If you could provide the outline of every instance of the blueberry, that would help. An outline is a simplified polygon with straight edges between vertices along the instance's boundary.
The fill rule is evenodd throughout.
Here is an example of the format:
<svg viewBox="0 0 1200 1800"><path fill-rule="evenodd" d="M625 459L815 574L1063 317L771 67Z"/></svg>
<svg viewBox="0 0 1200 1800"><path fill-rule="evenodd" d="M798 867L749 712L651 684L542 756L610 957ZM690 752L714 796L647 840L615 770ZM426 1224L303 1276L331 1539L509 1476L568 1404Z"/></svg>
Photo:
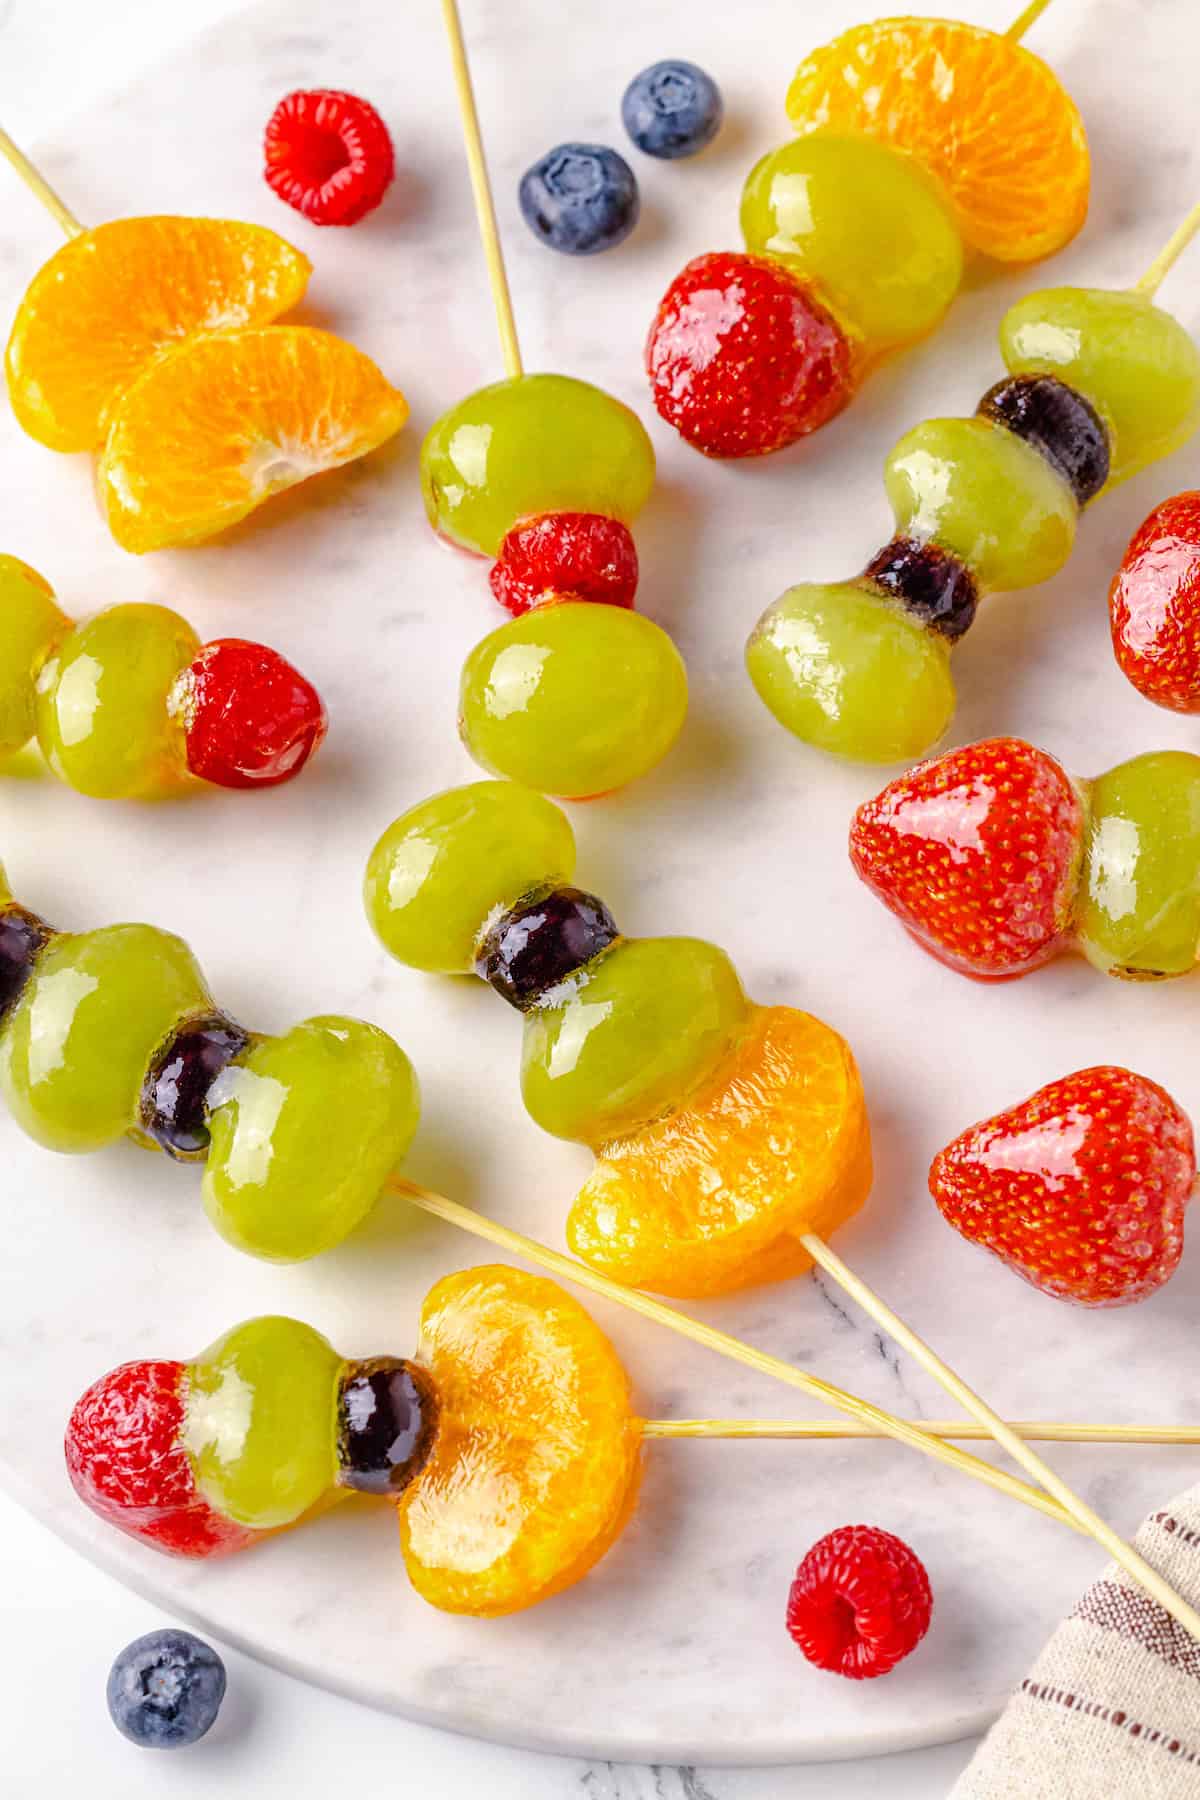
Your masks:
<svg viewBox="0 0 1200 1800"><path fill-rule="evenodd" d="M998 382L982 397L977 412L1010 430L1038 450L1069 483L1080 508L1096 496L1109 477L1110 445L1106 428L1093 407L1082 395L1058 378L1046 375L1018 375Z"/></svg>
<svg viewBox="0 0 1200 1800"><path fill-rule="evenodd" d="M898 601L926 627L953 641L962 636L973 621L977 605L977 588L970 570L954 554L933 544L898 537L882 548L864 571L866 578Z"/></svg>
<svg viewBox="0 0 1200 1800"><path fill-rule="evenodd" d="M381 1357L349 1364L340 1387L338 1403L338 1485L378 1495L396 1495L418 1475L428 1459L437 1434L438 1410L435 1385L421 1366L396 1358Z"/></svg>
<svg viewBox="0 0 1200 1800"><path fill-rule="evenodd" d="M622 101L622 120L634 144L647 155L663 159L678 159L696 154L714 138L722 124L724 109L720 90L708 74L691 62L666 59L645 69L630 82Z"/></svg>
<svg viewBox="0 0 1200 1800"><path fill-rule="evenodd" d="M638 220L640 205L636 179L631 168L615 150L599 145L569 143L557 146L526 171L520 183L519 197L522 214L535 235L549 247L569 255L588 255L616 246L628 236Z"/></svg>
<svg viewBox="0 0 1200 1800"><path fill-rule="evenodd" d="M39 953L52 935L51 929L38 917L16 904L9 904L0 911L0 1018L16 1003Z"/></svg>
<svg viewBox="0 0 1200 1800"><path fill-rule="evenodd" d="M167 1043L150 1068L143 1084L140 1110L141 1126L168 1154L178 1160L194 1160L206 1154L210 1139L207 1117L207 1096L214 1080L230 1062L246 1048L250 1040L245 1030L221 1014L202 1019L193 1019Z"/></svg>
<svg viewBox="0 0 1200 1800"><path fill-rule="evenodd" d="M523 901L501 916L482 941L476 963L477 971L510 1005L525 1011L545 993L610 945L619 934L611 914L601 901L575 888L560 888Z"/></svg>
<svg viewBox="0 0 1200 1800"><path fill-rule="evenodd" d="M222 1660L210 1646L186 1631L164 1628L141 1637L124 1648L113 1663L107 1682L107 1704L112 1721L124 1736L141 1747L169 1749L189 1745L203 1737L217 1717L226 1690L226 1675Z"/></svg>

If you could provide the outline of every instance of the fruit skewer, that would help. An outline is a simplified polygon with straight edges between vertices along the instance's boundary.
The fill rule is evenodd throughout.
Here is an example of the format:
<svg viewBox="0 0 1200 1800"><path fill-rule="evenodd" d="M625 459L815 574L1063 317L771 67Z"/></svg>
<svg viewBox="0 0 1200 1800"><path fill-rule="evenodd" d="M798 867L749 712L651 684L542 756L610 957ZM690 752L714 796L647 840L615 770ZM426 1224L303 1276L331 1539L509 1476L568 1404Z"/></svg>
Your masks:
<svg viewBox="0 0 1200 1800"><path fill-rule="evenodd" d="M112 606L77 624L60 609L50 585L28 565L0 553L0 602L5 624L0 646L0 760L15 755L35 737L51 770L75 790L99 799L158 799L181 792L199 780L235 790L278 785L297 776L324 738L327 718L320 697L310 683L274 649L242 639L219 639L204 645L184 619L166 607L149 603Z"/></svg>
<svg viewBox="0 0 1200 1800"><path fill-rule="evenodd" d="M488 771L564 798L582 799L617 789L653 769L678 737L687 708L687 675L668 634L633 607L639 563L629 527L648 497L654 480L654 454L646 431L630 409L590 383L554 373L527 373L522 360L459 13L455 0L442 0L475 204L507 378L468 395L433 424L420 451L422 488L430 523L445 540L492 560L491 591L514 617L482 640L467 658L460 687L459 730L469 754Z"/></svg>
<svg viewBox="0 0 1200 1800"><path fill-rule="evenodd" d="M974 417L927 420L902 437L885 464L885 486L896 517L896 535L854 580L793 586L761 616L746 645L746 667L759 696L781 725L817 748L861 762L903 762L930 751L951 723L956 702L949 652L972 624L981 593L1035 585L1058 573L1070 556L1079 512L1094 497L1187 442L1200 424L1200 351L1182 325L1152 303L1160 283L1200 226L1198 203L1130 292L1063 287L1032 294L1010 308L999 329L1008 376L985 394Z"/></svg>
<svg viewBox="0 0 1200 1800"><path fill-rule="evenodd" d="M638 1289L701 1297L791 1276L816 1263L925 1368L1058 1503L1198 1639L1198 1615L906 1324L831 1249L825 1239L863 1204L871 1179L869 1132L861 1085L849 1048L827 1026L790 1008L749 1005L730 962L718 948L694 939L625 939L602 901L571 886L575 847L567 821L548 800L501 783L481 783L441 794L407 812L386 831L369 857L364 889L368 917L386 948L403 963L432 972L477 973L523 1014L522 1091L528 1111L551 1134L588 1143L599 1161L567 1216L567 1241L590 1268L595 1292L624 1286L631 1307L657 1318L661 1309ZM512 1250L518 1240L427 1194L418 1203ZM580 1280L568 1259L542 1257L550 1272ZM755 1367L757 1353L723 1347ZM673 1328L694 1333L673 1314Z"/></svg>
<svg viewBox="0 0 1200 1800"><path fill-rule="evenodd" d="M302 300L311 270L308 259L272 230L235 221L166 216L121 218L89 229L82 225L10 136L0 130L0 151L69 239L33 279L19 307L6 350L6 382L15 417L29 436L55 451L95 453L100 504L116 543L135 553L193 544L240 522L276 493L371 452L402 428L408 404L367 356L330 332L275 322Z"/></svg>
<svg viewBox="0 0 1200 1800"><path fill-rule="evenodd" d="M893 18L846 31L802 62L788 91L787 110L798 137L760 159L746 181L740 209L746 250L695 257L669 286L650 330L645 356L653 400L662 417L696 448L717 459L763 455L786 447L839 413L877 362L935 329L958 292L969 253L1007 264L1031 263L1054 254L1076 234L1086 217L1091 169L1083 123L1073 102L1048 67L1017 41L1045 8L1032 4L1004 35L947 19Z"/></svg>

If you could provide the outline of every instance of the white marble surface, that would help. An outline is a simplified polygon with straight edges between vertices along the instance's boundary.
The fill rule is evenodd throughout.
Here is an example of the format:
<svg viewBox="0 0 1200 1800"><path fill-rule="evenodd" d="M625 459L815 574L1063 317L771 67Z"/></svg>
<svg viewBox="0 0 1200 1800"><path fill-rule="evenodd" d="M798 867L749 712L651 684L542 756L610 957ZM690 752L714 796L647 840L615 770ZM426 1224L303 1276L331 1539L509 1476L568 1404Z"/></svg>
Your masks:
<svg viewBox="0 0 1200 1800"><path fill-rule="evenodd" d="M372 836L403 804L470 771L449 730L457 671L467 647L495 622L480 568L440 551L420 521L413 467L422 426L497 366L434 8L308 2L249 12L51 140L46 166L85 218L152 208L238 212L284 228L318 259L309 311L373 352L413 398L415 421L398 448L214 547L135 563L112 548L91 508L86 470L33 448L0 416L6 547L44 568L76 611L117 598L169 598L207 634L254 633L288 651L322 685L334 716L331 743L305 781L276 796L211 796L169 811L99 807L45 781L0 791L0 846L20 896L64 925L145 916L191 940L223 1005L267 1030L314 1010L357 1010L395 1031L419 1064L427 1101L411 1172L552 1241L584 1156L538 1136L518 1106L515 1020L483 990L404 975L378 953L356 909L357 874ZM179 1569L115 1538L78 1509L62 1479L57 1440L70 1399L100 1369L128 1354L187 1354L237 1317L268 1308L310 1317L350 1353L403 1348L421 1295L436 1274L476 1259L464 1241L382 1210L354 1241L316 1265L281 1273L236 1258L205 1231L191 1178L128 1149L79 1163L40 1154L0 1122L12 1222L0 1284L0 1342L11 1376L0 1391L0 1473L54 1529L144 1591L310 1678L422 1717L516 1742L692 1763L831 1756L954 1737L987 1717L1096 1560L1085 1544L887 1446L656 1447L638 1520L588 1583L530 1615L482 1627L431 1616L407 1590L387 1523L331 1518L223 1568ZM923 412L966 409L995 375L994 322L1029 276L977 284L937 339L879 376L851 410L809 446L753 469L705 466L655 423L662 480L640 527L645 605L676 632L693 672L693 711L682 745L655 776L618 800L575 811L582 875L634 931L695 930L728 946L757 996L804 1004L846 1030L863 1062L880 1151L876 1198L839 1247L1001 1407L1026 1414L1187 1417L1191 1402L1172 1371L1187 1364L1200 1272L1191 1257L1166 1293L1130 1314L1078 1316L1029 1291L946 1232L923 1193L929 1153L963 1123L1063 1069L1105 1056L1132 1062L1194 1103L1190 984L1121 990L1070 963L995 992L961 982L911 951L845 870L845 818L874 780L803 753L762 712L739 672L744 628L788 580L854 569L887 531L877 465L891 439ZM761 0L762 33L736 35L676 1L628 8L619 33L582 9L573 31L587 52L566 75L540 3L467 5L529 363L594 377L646 411L636 351L655 297L687 254L733 239L735 190L750 159L782 133L778 81L761 48L797 36L792 6ZM1086 521L1072 567L1051 586L995 602L959 654L960 739L1015 728L1087 771L1154 743L1194 743L1196 727L1151 711L1119 679L1106 651L1103 590L1128 534L1154 500L1200 475L1195 450L1128 485ZM1191 0L1060 2L1036 35L1083 105L1098 162L1093 220L1052 277L1118 283L1139 271L1193 195L1200 169L1177 81L1179 45L1196 41ZM631 69L669 50L709 63L727 88L732 124L719 150L689 167L642 166L646 222L622 252L583 265L550 257L522 232L511 198L523 162L561 135L614 136L618 95ZM897 1529L926 1557L940 1604L928 1644L889 1681L863 1690L815 1676L790 1651L779 1624L790 1566L815 1536L852 1517ZM280 212L256 177L256 138L273 101L290 85L321 82L369 90L394 126L404 179L377 220L333 242ZM885 1403L918 1413L946 1406L821 1285L806 1281L704 1308L707 1317ZM649 1411L788 1413L788 1396L605 1312ZM1055 1461L1122 1526L1194 1471L1185 1454L1069 1451ZM10 193L0 243L0 311L52 243L45 220ZM795 51L855 18L850 0L810 6ZM1200 273L1183 265L1163 297L1188 323L1200 323ZM1125 46L1121 106L1112 105L1113 44Z"/></svg>

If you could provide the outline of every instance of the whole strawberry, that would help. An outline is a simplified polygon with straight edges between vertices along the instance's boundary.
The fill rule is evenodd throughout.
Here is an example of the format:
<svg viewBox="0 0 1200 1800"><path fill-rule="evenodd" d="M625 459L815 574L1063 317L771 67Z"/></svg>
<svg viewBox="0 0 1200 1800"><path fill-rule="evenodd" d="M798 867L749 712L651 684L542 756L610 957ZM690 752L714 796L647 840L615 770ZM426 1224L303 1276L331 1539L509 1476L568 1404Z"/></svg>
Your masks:
<svg viewBox="0 0 1200 1800"><path fill-rule="evenodd" d="M929 1188L944 1218L966 1238L992 1251L1025 1279L1049 1295L1089 1306L1118 1306L1145 1298L1171 1277L1183 1249L1184 1214L1197 1176L1191 1123L1172 1098L1155 1083L1121 1067L1101 1066L1080 1071L1039 1089L1030 1099L970 1128L937 1155L930 1169Z"/></svg>
<svg viewBox="0 0 1200 1800"><path fill-rule="evenodd" d="M661 302L647 342L646 361L654 403L661 416L703 453L720 458L739 458L777 451L824 424L848 402L854 381L848 342L832 317L797 277L775 260L724 251L697 257L675 278Z"/></svg>
<svg viewBox="0 0 1200 1800"><path fill-rule="evenodd" d="M1066 773L1052 757L1021 740L997 737L952 751L906 772L856 811L850 834L850 857L856 872L902 922L923 947L953 968L987 980L1022 975L1052 957L1065 941L1082 858L1085 822L1082 801Z"/></svg>
<svg viewBox="0 0 1200 1800"><path fill-rule="evenodd" d="M1189 491L1166 500L1153 511L1134 534L1110 588L1109 603L1112 640L1117 661L1126 677L1145 697L1166 708L1189 713L1200 711L1200 491Z"/></svg>
<svg viewBox="0 0 1200 1800"><path fill-rule="evenodd" d="M800 1563L789 1593L786 1629L808 1660L818 1667L859 1681L886 1674L915 1648L930 1627L932 1595L927 1574L918 1556L899 1538L880 1528L859 1525L839 1527L815 1543Z"/></svg>

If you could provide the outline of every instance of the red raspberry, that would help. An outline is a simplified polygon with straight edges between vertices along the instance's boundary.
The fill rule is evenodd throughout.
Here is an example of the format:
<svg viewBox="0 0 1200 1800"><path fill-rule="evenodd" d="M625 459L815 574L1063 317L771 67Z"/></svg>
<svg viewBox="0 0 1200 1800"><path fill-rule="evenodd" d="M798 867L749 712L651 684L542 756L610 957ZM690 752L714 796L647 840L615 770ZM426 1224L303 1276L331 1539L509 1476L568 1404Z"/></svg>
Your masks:
<svg viewBox="0 0 1200 1800"><path fill-rule="evenodd" d="M638 560L633 538L624 523L593 513L561 512L546 514L520 522L508 532L488 577L495 599L516 617L551 597L600 602L631 608L638 582Z"/></svg>
<svg viewBox="0 0 1200 1800"><path fill-rule="evenodd" d="M1084 1070L1043 1087L1025 1102L970 1128L939 1153L930 1168L929 1188L944 1218L966 1238L992 1251L1020 1275L1047 1294L1090 1306L1116 1306L1142 1299L1164 1283L1177 1266L1183 1248L1183 1216L1197 1175L1192 1129L1186 1115L1158 1084L1118 1066Z"/></svg>
<svg viewBox="0 0 1200 1800"><path fill-rule="evenodd" d="M344 91L318 90L292 92L279 103L267 125L264 142L265 179L279 197L317 225L352 225L377 206L394 177L394 154L391 139L382 118L368 102Z"/></svg>
<svg viewBox="0 0 1200 1800"><path fill-rule="evenodd" d="M737 458L777 451L824 424L846 404L854 384L848 342L832 317L794 274L772 259L726 252L700 256L688 264L667 290L650 331L645 354L654 403L662 417L699 450L714 457Z"/></svg>
<svg viewBox="0 0 1200 1800"><path fill-rule="evenodd" d="M1112 641L1118 664L1131 683L1147 698L1164 707L1191 714L1200 711L1200 492L1191 490L1167 499L1148 516L1131 540L1110 589L1109 601Z"/></svg>
<svg viewBox="0 0 1200 1800"><path fill-rule="evenodd" d="M1053 758L1021 740L999 737L952 751L908 771L857 810L850 833L850 857L856 872L893 911L922 946L951 967L980 978L999 979L1020 975L1050 959L1066 940L1082 855L1085 814L1068 775Z"/></svg>
<svg viewBox="0 0 1200 1800"><path fill-rule="evenodd" d="M789 1593L786 1628L807 1659L820 1668L854 1679L870 1679L886 1674L914 1649L929 1629L933 1598L924 1566L912 1550L895 1535L873 1526L841 1526L818 1541L800 1563Z"/></svg>
<svg viewBox="0 0 1200 1800"><path fill-rule="evenodd" d="M171 1361L128 1362L101 1378L84 1393L71 1413L64 1446L68 1474L79 1497L102 1518L128 1534L170 1553L199 1557L230 1553L254 1541L256 1536L212 1508L196 1491L191 1464L180 1442L184 1411L182 1388L186 1365Z"/></svg>
<svg viewBox="0 0 1200 1800"><path fill-rule="evenodd" d="M208 643L178 681L173 703L184 719L188 768L198 777L221 786L240 789L278 785L296 776L325 737L327 718L320 697L308 681L274 649L244 640L228 639Z"/></svg>

